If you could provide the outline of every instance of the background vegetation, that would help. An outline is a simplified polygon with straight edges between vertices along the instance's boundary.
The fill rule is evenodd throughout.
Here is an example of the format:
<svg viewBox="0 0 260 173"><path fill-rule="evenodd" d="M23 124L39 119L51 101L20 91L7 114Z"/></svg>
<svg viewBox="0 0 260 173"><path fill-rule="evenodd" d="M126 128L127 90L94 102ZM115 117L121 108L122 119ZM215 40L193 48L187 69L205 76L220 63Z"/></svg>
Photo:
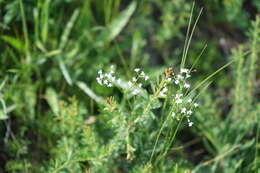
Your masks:
<svg viewBox="0 0 260 173"><path fill-rule="evenodd" d="M161 158L149 162L150 157L159 128L159 119L168 108L158 111L155 106L149 112L152 118L130 130L127 117L141 115L138 103L146 104L148 100L137 98L130 110L122 100L124 93L117 89L110 89L99 86L96 80L98 70L115 65L119 74L125 76L125 80L130 79L133 70L138 67L143 69L154 80L166 67L173 67L174 71L179 69L193 2L188 0L141 0L137 1L109 0L86 0L82 1L62 0L0 0L0 124L0 172L16 173L21 172L25 173L48 172L52 173L79 172L167 172L183 173L185 172L260 173L259 129L260 113L260 80L259 76L260 32L260 0L203 0L195 1L193 16L197 16L202 7L203 12L198 22L188 54L187 63L189 69L203 50L202 56L195 67L197 72L193 74L192 81L194 85L228 62L234 62L211 79L212 84L200 94L199 100L200 108L192 115L193 126L189 127L184 122L180 126L174 142L170 143L168 152ZM94 98L104 98L114 95L113 104L128 111L123 113L104 111L104 105ZM165 150L163 141L167 141L167 134L162 134L154 158L159 158L159 151ZM167 127L177 127L176 122L170 122ZM194 17L192 23L196 22Z"/></svg>

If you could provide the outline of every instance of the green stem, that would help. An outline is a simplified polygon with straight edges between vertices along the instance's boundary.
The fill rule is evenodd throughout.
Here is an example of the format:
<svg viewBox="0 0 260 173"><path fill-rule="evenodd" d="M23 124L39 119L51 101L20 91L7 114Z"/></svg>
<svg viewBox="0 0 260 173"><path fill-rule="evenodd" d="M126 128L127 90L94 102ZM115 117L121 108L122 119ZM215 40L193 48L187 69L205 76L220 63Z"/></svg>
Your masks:
<svg viewBox="0 0 260 173"><path fill-rule="evenodd" d="M25 12L24 11L23 0L19 0L19 4L21 13L22 21L23 30L25 42L26 58L27 62L30 62L30 58L29 43L29 39L27 27L26 22Z"/></svg>
<svg viewBox="0 0 260 173"><path fill-rule="evenodd" d="M151 154L149 162L151 163L152 159L154 155L157 144L160 136L165 125L167 121L169 116L167 116L166 121L165 120L161 127L156 138L156 139L153 149L152 154Z"/></svg>
<svg viewBox="0 0 260 173"><path fill-rule="evenodd" d="M174 133L170 139L170 140L167 147L166 148L163 154L160 154L158 158L157 162L166 155L172 143L176 136L178 130L183 119L183 117L182 117L177 126L174 132ZM167 146L167 142L166 140L166 144Z"/></svg>

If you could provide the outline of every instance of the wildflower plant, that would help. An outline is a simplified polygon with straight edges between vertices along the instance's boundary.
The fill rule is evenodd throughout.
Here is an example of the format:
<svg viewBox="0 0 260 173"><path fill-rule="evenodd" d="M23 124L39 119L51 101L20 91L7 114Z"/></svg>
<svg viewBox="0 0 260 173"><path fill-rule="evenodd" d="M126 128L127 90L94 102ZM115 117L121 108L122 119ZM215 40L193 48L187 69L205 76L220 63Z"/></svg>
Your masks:
<svg viewBox="0 0 260 173"><path fill-rule="evenodd" d="M117 151L126 154L126 159L130 161L135 158L143 162L145 160L144 167L140 169L151 173L151 169L166 160L167 153L170 149L178 131L182 126L191 127L194 125L193 118L194 113L199 105L196 101L200 93L196 93L197 89L207 85L208 80L221 70L228 66L231 62L223 66L193 87L190 81L193 71L193 67L202 54L198 56L195 62L190 69L185 68L185 63L192 36L199 17L201 14L201 10L192 29L190 27L192 15L191 14L180 67L179 69L170 67L161 72L157 78L148 75L145 71L138 67L131 72L133 75L127 78L119 75L112 66L108 72L103 72L103 68L98 71L97 82L101 85L108 88L115 87L121 91L122 97L111 96L102 106L104 113L109 118L104 118L103 125L111 124L113 128L113 137L108 141L107 150L110 151L109 158L113 158L113 148L116 148ZM137 134L150 134L149 138L139 139ZM137 151L142 147L142 152L136 158ZM120 76L116 78L115 74ZM153 142L147 142L148 140Z"/></svg>
<svg viewBox="0 0 260 173"><path fill-rule="evenodd" d="M194 10L198 15L192 28L194 4L187 0L166 2L158 0L140 2L136 1L127 2L118 0L81 1L33 1L17 0L19 1L0 1L3 8L3 21L0 22L2 46L1 60L0 109L0 146L0 172L15 173L19 172L34 173L95 172L99 173L122 172L140 173L163 172L180 173L221 172L225 173L236 172L259 172L260 163L259 154L260 114L259 93L259 54L260 19L258 15L247 37L242 36L240 41L241 30L232 25L226 32L221 26L229 26L230 22L218 24L212 18L204 17L203 28L212 32L212 26L218 25L213 32L218 38L208 42L208 47L204 55L205 46L197 58L197 48L201 46L201 39L193 40L194 49L189 51L193 33L202 11ZM235 61L226 74L220 76L230 86L234 83L234 88L225 88L225 97L215 97L223 89L217 84L218 89L202 93L214 75ZM243 42L234 52L232 57L223 56L223 61L231 61L215 72L211 71L219 65L219 55L228 55L230 47ZM147 62L151 60L156 63L157 57L163 58L164 68L156 66L150 67ZM246 7L241 0L234 0L223 5L233 7L235 3L241 9ZM200 63L197 77L194 68L202 54L206 59ZM208 13L215 12L207 1L199 4L206 7ZM171 49L178 47L185 40L183 52ZM244 11L249 11L257 0L253 0ZM201 81L197 80L206 73L212 74ZM66 10L66 15L58 14L56 9ZM206 39L213 34L198 34ZM253 19L255 9L249 13ZM186 38L182 33L187 28ZM179 62L181 66L171 66ZM185 21L190 15L189 22ZM117 65L110 66L111 62ZM172 41L178 44L172 45ZM204 153L197 155L200 151Z"/></svg>
<svg viewBox="0 0 260 173"><path fill-rule="evenodd" d="M106 99L104 111L107 111L111 114L117 114L111 121L114 127L118 127L117 131L118 135L123 134L125 143L125 148L127 155L127 159L132 160L134 157L134 153L135 149L130 142L134 132L138 133L142 127L152 125L153 121L161 121L152 150L150 147L150 159L149 163L151 163L157 147L159 138L163 134L163 130L168 131L165 138L166 139L163 145L163 149L159 153L160 156L164 155L165 156L172 142L181 123L185 118L186 122L186 126L191 127L193 124L192 117L193 113L198 106L190 93L191 89L191 85L189 81L192 71L186 68L181 68L179 72L175 71L171 67L164 70L159 77L160 79L159 83L153 87L154 79L147 75L144 71L139 68L135 68L132 75L129 80L126 80L122 77L115 77L116 71L113 70L115 66L111 66L109 72L103 72L103 70L98 70L97 82L101 85L108 88L115 87L122 91L123 95L122 100L118 100L118 102L127 104L129 106L121 107L119 106L113 96ZM154 111L159 110L155 116ZM175 129L172 127L176 126L176 121L178 125ZM154 88L151 92L150 88ZM116 124L120 121L120 125Z"/></svg>

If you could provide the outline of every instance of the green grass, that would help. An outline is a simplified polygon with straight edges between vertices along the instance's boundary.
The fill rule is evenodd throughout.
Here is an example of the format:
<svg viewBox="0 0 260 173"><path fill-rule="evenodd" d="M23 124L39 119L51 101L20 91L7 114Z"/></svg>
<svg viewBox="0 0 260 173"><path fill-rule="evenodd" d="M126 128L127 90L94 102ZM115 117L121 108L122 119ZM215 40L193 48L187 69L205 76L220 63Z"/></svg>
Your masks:
<svg viewBox="0 0 260 173"><path fill-rule="evenodd" d="M121 173L125 172L138 173L148 172L199 173L260 173L259 144L259 118L260 114L259 93L259 69L260 21L257 1L250 2L252 11L243 6L242 0L204 2L200 4L184 0L168 1L155 0L147 1L95 0L85 1L58 0L56 1L44 0L31 1L27 0L2 0L0 4L0 119L0 172L23 173L108 172ZM115 68L115 77L120 78L121 82L115 82L112 88L100 85L97 81L98 71L109 72L112 64ZM178 85L168 81L169 76L175 81L181 68L189 68L191 76L188 81L192 88L186 90L181 79ZM149 81L134 71L137 68L141 68L149 77ZM184 94L182 104L176 103L176 94ZM183 107L193 110L191 116L181 112ZM198 108L191 107L195 103L200 103ZM138 84L132 80L136 75ZM194 123L190 128L188 119ZM133 86L128 86L129 81L133 81ZM191 104L186 100L193 97ZM166 86L165 96L161 94ZM136 85L143 83L141 89ZM132 95L138 89L138 95ZM169 73L172 69L175 75ZM173 112L177 113L172 117Z"/></svg>

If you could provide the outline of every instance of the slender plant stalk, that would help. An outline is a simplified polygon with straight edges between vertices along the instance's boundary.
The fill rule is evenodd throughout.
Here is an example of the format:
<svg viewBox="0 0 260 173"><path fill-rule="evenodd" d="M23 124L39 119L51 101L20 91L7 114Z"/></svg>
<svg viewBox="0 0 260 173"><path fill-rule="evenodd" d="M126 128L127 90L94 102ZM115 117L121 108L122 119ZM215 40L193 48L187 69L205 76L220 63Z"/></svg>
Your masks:
<svg viewBox="0 0 260 173"><path fill-rule="evenodd" d="M188 38L189 36L189 32L191 25L191 24L193 13L195 2L193 2L191 11L189 21L187 30L185 40L183 51L181 64L181 68L183 68L185 65L184 59L186 58L184 58L187 47Z"/></svg>
<svg viewBox="0 0 260 173"><path fill-rule="evenodd" d="M237 63L236 70L236 74L235 91L234 104L233 109L234 115L232 116L236 119L239 113L239 112L243 114L242 112L244 112L244 108L240 106L244 94L240 91L242 90L243 72L243 68L242 68L244 63L244 59L243 52L242 53L243 48L241 47L239 47L237 51L236 51L234 56L238 59L236 65Z"/></svg>
<svg viewBox="0 0 260 173"><path fill-rule="evenodd" d="M171 135L170 140L168 143L168 146L167 144L167 140L165 144L166 144L166 148L162 154L160 152L160 156L159 154L158 158L156 162L160 161L164 156L165 158L165 156L167 153L175 138L179 128L180 128L181 122L182 124L183 116L179 121L177 126L172 136L171 134L170 137Z"/></svg>
<svg viewBox="0 0 260 173"><path fill-rule="evenodd" d="M211 74L203 80L195 87L193 88L189 94L189 95L193 93L193 92L199 88L204 84L210 79L214 76L219 72L225 68L227 67L235 61L233 60L229 62L228 63L221 67L213 73Z"/></svg>
<svg viewBox="0 0 260 173"><path fill-rule="evenodd" d="M259 143L258 138L259 140L259 130L260 132L259 123L259 119L257 115L257 126L256 137L256 141L255 150L256 148L255 155L255 159L254 164L255 170L259 170L258 167L259 169L259 165L258 162L259 164L258 157L259 153L258 155L259 148L258 150L259 146L258 148Z"/></svg>
<svg viewBox="0 0 260 173"><path fill-rule="evenodd" d="M27 63L30 63L31 59L30 54L30 44L29 40L28 31L26 23L26 18L24 10L23 1L24 0L19 0L20 11L21 13L22 21L23 31L25 42L26 59Z"/></svg>
<svg viewBox="0 0 260 173"><path fill-rule="evenodd" d="M196 19L192 29L191 34L189 37L189 38L185 52L184 57L183 55L181 67L183 68L185 65L187 57L188 51L190 46L191 40L193 37L194 32L197 24L202 13L203 9L201 9Z"/></svg>
<svg viewBox="0 0 260 173"><path fill-rule="evenodd" d="M194 68L194 67L198 62L202 55L206 49L207 48L207 44L205 44L199 55L200 56L197 56L193 64L192 63L192 68L191 66L190 70L191 72Z"/></svg>
<svg viewBox="0 0 260 173"><path fill-rule="evenodd" d="M168 115L166 119L161 126L156 138L156 139L153 149L152 154L151 154L149 162L151 163L152 161L152 159L154 155L155 151L158 141L163 129L166 124L168 120L168 116L169 117Z"/></svg>

